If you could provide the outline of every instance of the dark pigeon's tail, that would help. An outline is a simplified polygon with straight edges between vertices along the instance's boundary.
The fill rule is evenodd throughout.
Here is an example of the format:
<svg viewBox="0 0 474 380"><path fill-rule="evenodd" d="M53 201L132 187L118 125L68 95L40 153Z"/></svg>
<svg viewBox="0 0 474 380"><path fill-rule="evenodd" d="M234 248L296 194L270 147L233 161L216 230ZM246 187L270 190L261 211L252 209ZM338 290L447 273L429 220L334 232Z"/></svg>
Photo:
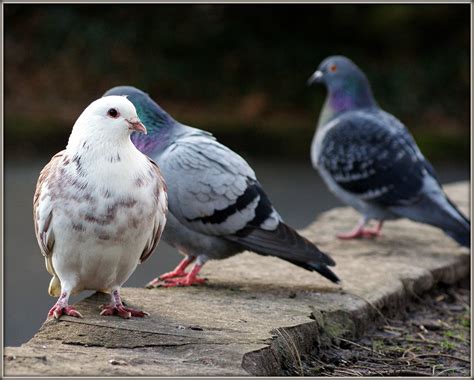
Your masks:
<svg viewBox="0 0 474 380"><path fill-rule="evenodd" d="M452 238L461 245L465 247L470 248L470 220L462 214L450 199L446 197L448 202L456 213L460 221L457 228L449 229L444 229L445 233Z"/></svg>
<svg viewBox="0 0 474 380"><path fill-rule="evenodd" d="M341 280L327 267L335 265L335 261L326 254L322 252L312 243L307 239L298 234L294 229L282 222L278 226L276 230L271 231L260 229L253 229L249 228L241 231L236 235L228 236L228 239L238 243L246 249L250 250L262 255L274 256L287 261L310 271L315 271L336 284Z"/></svg>
<svg viewBox="0 0 474 380"><path fill-rule="evenodd" d="M400 215L416 221L429 224L437 227L461 245L470 249L470 220L460 212L456 205L442 192L431 194L423 194L419 199L416 205L411 205L408 207L399 207L391 209Z"/></svg>

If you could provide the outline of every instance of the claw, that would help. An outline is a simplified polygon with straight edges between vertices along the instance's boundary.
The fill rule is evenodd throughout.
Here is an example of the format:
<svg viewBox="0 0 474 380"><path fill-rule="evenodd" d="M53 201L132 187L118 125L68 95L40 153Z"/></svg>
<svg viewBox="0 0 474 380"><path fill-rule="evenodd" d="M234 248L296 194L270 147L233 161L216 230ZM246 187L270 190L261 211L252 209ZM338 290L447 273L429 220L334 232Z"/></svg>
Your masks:
<svg viewBox="0 0 474 380"><path fill-rule="evenodd" d="M151 289L159 287L162 283L162 282L159 277L158 277L148 282L145 286L146 288Z"/></svg>
<svg viewBox="0 0 474 380"><path fill-rule="evenodd" d="M189 276L178 278L174 278L166 280L165 282L160 285L161 286L166 288L180 286L189 286L203 284L208 280L205 278L194 277L187 275Z"/></svg>
<svg viewBox="0 0 474 380"><path fill-rule="evenodd" d="M359 238L375 238L380 236L382 227L383 221L377 223L376 227L372 229L364 229L364 223L359 223L352 231L345 233L340 233L336 235L338 239L347 240Z"/></svg>
<svg viewBox="0 0 474 380"><path fill-rule="evenodd" d="M48 314L48 318L53 316L55 319L59 319L62 315L66 315L79 318L83 318L82 314L77 311L73 306L65 306L65 307L55 304L50 310Z"/></svg>
<svg viewBox="0 0 474 380"><path fill-rule="evenodd" d="M150 315L149 313L120 305L106 305L101 312L100 315L105 316L117 315L122 318L127 319L131 318L132 316L136 317L140 317L142 318Z"/></svg>

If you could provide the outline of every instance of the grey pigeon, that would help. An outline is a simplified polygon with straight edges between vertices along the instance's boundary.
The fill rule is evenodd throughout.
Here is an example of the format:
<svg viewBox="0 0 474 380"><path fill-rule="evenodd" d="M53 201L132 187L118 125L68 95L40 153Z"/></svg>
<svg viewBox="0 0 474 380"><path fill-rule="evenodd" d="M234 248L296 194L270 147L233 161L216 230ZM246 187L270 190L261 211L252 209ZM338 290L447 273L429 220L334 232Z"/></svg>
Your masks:
<svg viewBox="0 0 474 380"><path fill-rule="evenodd" d="M68 305L69 296L87 289L111 293L111 304L103 306L102 315L117 315L124 318L143 317L147 313L122 305L119 289L134 271L137 265L147 259L156 247L166 222L167 202L166 187L157 165L135 148L130 139L130 134L134 131L146 134L146 129L138 118L133 104L123 97L100 98L89 105L76 121L69 139L66 149L55 155L40 173L33 201L33 213L35 232L48 272L53 276L49 288L49 294L59 298L47 316L58 318L62 315L82 317L74 307Z"/></svg>
<svg viewBox="0 0 474 380"><path fill-rule="evenodd" d="M321 112L311 149L311 157L313 165L318 171L329 188L340 200L356 209L362 214L362 218L353 230L347 233L338 234L338 238L347 239L362 237L375 237L379 235L384 220L389 220L403 217L438 227L461 245L470 247L470 222L446 196L431 164L425 159L408 130L398 119L381 109L374 98L369 82L363 72L348 58L341 56L331 56L323 61L317 70L310 78L308 83L322 83L327 87L328 94ZM376 228L370 229L364 227L371 218L378 221Z"/></svg>
<svg viewBox="0 0 474 380"><path fill-rule="evenodd" d="M169 211L167 224L162 238L186 256L175 270L151 281L147 286L185 286L202 283L206 280L196 276L208 259L224 259L248 249L262 255L274 256L311 271L316 271L333 282L339 282L338 277L326 266L332 266L336 263L312 243L283 222L257 180L254 172L244 159L217 141L210 133L181 124L168 114L145 93L133 87L123 86L108 90L104 96L125 95L134 104L141 119L147 127L149 135L132 134L132 140L139 150L158 162L169 188ZM195 261L195 266L186 274L185 268Z"/></svg>

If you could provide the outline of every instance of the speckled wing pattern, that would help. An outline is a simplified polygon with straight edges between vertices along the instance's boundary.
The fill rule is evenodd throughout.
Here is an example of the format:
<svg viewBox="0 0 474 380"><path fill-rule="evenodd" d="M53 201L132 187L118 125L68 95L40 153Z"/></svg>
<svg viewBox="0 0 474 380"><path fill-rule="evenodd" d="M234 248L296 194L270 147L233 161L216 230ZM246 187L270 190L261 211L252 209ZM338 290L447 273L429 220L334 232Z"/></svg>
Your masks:
<svg viewBox="0 0 474 380"><path fill-rule="evenodd" d="M396 118L384 112L371 112L357 111L344 114L333 121L335 125L327 132L322 143L322 148L317 164L326 171L341 188L365 201L389 207L409 204L416 201L419 193L423 186L423 180L427 172L435 176L434 171L424 158L407 130Z"/></svg>
<svg viewBox="0 0 474 380"><path fill-rule="evenodd" d="M33 199L33 213L35 233L42 254L46 257L50 257L54 246L54 234L51 228L51 222L53 214L51 197L42 197L47 191L46 187L52 173L57 170L57 168L66 152L63 150L55 155L43 169L40 174Z"/></svg>
<svg viewBox="0 0 474 380"><path fill-rule="evenodd" d="M208 135L196 133L178 140L167 149L160 160L160 164L167 177L168 185L175 190L169 194L169 208L173 211L173 215L183 224L191 229L205 234L218 236L233 235L246 228L259 228L271 230L276 228L280 220L279 216L272 206L257 180L254 172L241 157L216 141Z"/></svg>
<svg viewBox="0 0 474 380"><path fill-rule="evenodd" d="M150 164L157 175L157 182L154 194L158 206L156 215L155 215L152 233L140 257L140 263L144 262L153 252L159 242L166 223L167 207L168 204L167 199L167 187L157 164L153 160L149 159Z"/></svg>

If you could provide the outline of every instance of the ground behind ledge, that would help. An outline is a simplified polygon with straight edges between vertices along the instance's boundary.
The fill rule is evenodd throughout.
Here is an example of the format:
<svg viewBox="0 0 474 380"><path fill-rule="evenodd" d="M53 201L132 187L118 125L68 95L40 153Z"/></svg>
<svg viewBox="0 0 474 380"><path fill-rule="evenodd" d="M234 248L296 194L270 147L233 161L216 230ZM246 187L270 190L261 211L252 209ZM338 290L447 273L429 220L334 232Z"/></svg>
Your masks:
<svg viewBox="0 0 474 380"><path fill-rule="evenodd" d="M115 317L99 316L99 305L108 300L103 294L96 294L78 303L77 308L85 317L81 320L68 317L46 322L31 340L19 347L6 347L4 354L4 375L30 376L39 375L60 376L87 375L115 376L145 375L149 376L224 375L283 375L302 366L302 357L321 357L344 339L351 341L362 338L375 325L395 315L416 297L431 289L438 283L453 284L470 274L470 256L468 250L460 247L436 229L404 220L385 223L382 237L374 241L362 240L343 242L334 239L334 233L352 228L358 217L352 209L337 208L323 214L302 233L331 255L337 263L335 271L343 281L341 285L333 285L322 277L277 259L245 253L223 261L210 262L202 272L210 280L204 287L165 289L123 288L125 303L147 310L151 315L143 319L122 320ZM467 214L469 198L469 184L464 182L445 186L449 195Z"/></svg>

